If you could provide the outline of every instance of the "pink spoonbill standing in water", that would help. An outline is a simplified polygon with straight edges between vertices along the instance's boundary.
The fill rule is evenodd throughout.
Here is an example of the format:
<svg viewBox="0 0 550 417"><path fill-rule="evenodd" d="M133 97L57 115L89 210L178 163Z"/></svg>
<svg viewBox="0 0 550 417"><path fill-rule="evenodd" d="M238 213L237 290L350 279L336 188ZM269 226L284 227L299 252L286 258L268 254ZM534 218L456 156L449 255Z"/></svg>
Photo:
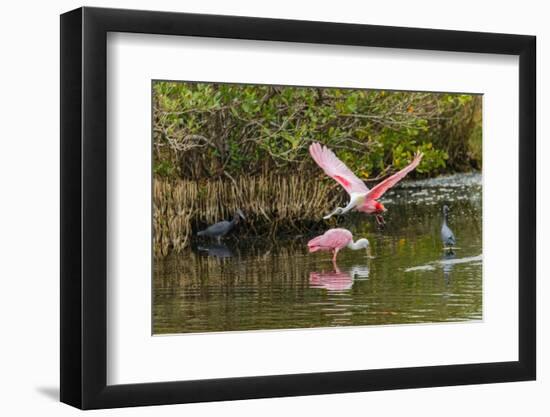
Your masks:
<svg viewBox="0 0 550 417"><path fill-rule="evenodd" d="M364 249L368 248L369 244L368 240L364 238L358 240L354 243L352 234L349 230L342 228L334 228L327 231L322 235L314 238L307 243L309 252L324 251L331 251L333 254L332 262L336 262L337 255L340 250L346 247L353 250Z"/></svg>
<svg viewBox="0 0 550 417"><path fill-rule="evenodd" d="M387 209L378 200L389 189L395 185L411 171L417 167L423 157L423 153L417 153L411 163L403 169L384 180L369 190L365 183L354 174L330 149L317 143L313 143L309 149L311 156L327 175L334 179L346 190L350 197L350 201L346 207L338 207L331 213L324 217L325 220L336 214L340 215L344 214L353 209L369 214L374 214L378 223L383 225L384 221L381 214Z"/></svg>

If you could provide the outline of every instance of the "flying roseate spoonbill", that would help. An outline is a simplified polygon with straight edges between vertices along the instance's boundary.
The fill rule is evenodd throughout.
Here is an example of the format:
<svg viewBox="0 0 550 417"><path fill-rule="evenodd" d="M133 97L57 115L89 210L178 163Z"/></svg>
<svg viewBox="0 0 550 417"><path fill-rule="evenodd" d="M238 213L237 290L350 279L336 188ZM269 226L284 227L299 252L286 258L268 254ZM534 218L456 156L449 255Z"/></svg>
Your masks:
<svg viewBox="0 0 550 417"><path fill-rule="evenodd" d="M411 163L403 169L384 180L375 186L370 190L361 179L360 179L328 148L317 143L313 143L309 149L311 156L326 174L338 182L347 192L350 196L350 201L346 207L338 207L331 213L324 217L325 220L336 214L340 215L344 214L353 209L369 214L375 215L378 224L385 224L381 214L387 209L377 200L389 189L394 186L410 172L416 168L423 157L423 153L417 153Z"/></svg>
<svg viewBox="0 0 550 417"><path fill-rule="evenodd" d="M204 236L214 238L220 243L222 237L223 237L233 229L238 222L239 224L240 218L245 219L244 215L240 209L237 209L232 220L230 221L225 220L216 223L197 233L197 236Z"/></svg>
<svg viewBox="0 0 550 417"><path fill-rule="evenodd" d="M441 239L443 243L445 250L450 254L454 254L453 248L456 244L456 240L454 234L447 224L448 218L449 208L446 204L443 207L443 220L441 230Z"/></svg>
<svg viewBox="0 0 550 417"><path fill-rule="evenodd" d="M334 228L327 231L322 235L314 238L307 243L309 252L324 251L330 251L334 254L332 260L335 264L338 251L346 247L353 250L366 249L369 245L369 241L365 237L354 242L352 233L348 230L343 228Z"/></svg>

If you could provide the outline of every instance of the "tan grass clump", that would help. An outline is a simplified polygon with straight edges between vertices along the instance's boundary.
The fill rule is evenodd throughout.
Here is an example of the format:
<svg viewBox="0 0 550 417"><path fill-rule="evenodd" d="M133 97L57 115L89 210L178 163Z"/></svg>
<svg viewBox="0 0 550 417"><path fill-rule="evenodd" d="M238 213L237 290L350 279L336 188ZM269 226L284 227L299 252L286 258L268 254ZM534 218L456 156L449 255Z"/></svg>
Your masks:
<svg viewBox="0 0 550 417"><path fill-rule="evenodd" d="M199 181L182 180L172 181L155 178L153 197L154 251L156 256L163 256L172 251L179 252L190 244L192 236L199 230L209 225L224 219L230 219L238 208L244 212L246 219L239 228L240 234L268 237L273 237L279 233L303 233L320 221L321 217L340 203L343 196L321 182L298 176L279 176L270 174L251 177L241 176L236 178Z"/></svg>

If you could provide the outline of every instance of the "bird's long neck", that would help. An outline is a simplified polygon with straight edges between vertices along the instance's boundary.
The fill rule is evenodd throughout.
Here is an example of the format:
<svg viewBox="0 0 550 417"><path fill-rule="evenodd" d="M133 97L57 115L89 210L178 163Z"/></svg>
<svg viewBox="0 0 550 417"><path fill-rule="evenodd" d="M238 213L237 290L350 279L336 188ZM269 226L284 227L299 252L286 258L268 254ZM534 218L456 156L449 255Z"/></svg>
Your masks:
<svg viewBox="0 0 550 417"><path fill-rule="evenodd" d="M443 214L443 225L447 225L447 219L448 215L445 211Z"/></svg>
<svg viewBox="0 0 550 417"><path fill-rule="evenodd" d="M357 243L359 242L355 242L351 241L347 246L349 249L353 250L357 250L363 248Z"/></svg>

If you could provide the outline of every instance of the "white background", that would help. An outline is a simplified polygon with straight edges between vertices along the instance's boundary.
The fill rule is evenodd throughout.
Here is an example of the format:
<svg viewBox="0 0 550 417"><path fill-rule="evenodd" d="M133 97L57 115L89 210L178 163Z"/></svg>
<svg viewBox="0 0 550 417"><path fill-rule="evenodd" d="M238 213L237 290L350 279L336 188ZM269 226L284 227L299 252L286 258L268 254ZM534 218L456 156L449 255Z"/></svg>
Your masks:
<svg viewBox="0 0 550 417"><path fill-rule="evenodd" d="M59 92L58 13L82 5L72 1L60 1L55 4L36 2L6 3L2 11L2 92L1 96L2 144L0 169L3 194L0 216L0 257L2 339L0 360L2 401L0 407L4 415L72 415L78 412L56 402L58 387L58 339L59 207L58 170ZM541 186L549 179L550 167L542 167L543 156L549 154L549 145L541 140L548 134L548 122L541 119L550 96L550 89L540 76L548 68L550 32L544 2L524 1L519 3L466 1L447 3L423 1L365 2L280 1L266 3L234 0L230 2L204 0L191 3L158 0L154 2L134 1L89 1L87 5L276 17L379 24L534 34L538 35L539 202L539 236L550 235L548 216L541 218L540 213L550 209L548 189ZM462 416L467 415L549 415L548 392L550 388L550 366L548 360L550 328L547 323L550 312L548 304L541 302L550 295L548 281L549 265L539 264L539 378L536 382L336 395L103 411L93 414L106 415L205 415L246 416L308 413L327 416L345 412L378 415ZM550 249L547 240L540 240L538 252L540 260Z"/></svg>
<svg viewBox="0 0 550 417"><path fill-rule="evenodd" d="M501 210L502 195L506 194L510 201L517 201L518 169L518 57L414 51L232 40L217 40L129 34L111 34L108 38L108 240L108 384L117 384L313 372L507 361L517 361L518 214L517 205ZM483 93L484 200L483 291L483 322L424 325L379 326L259 332L242 332L154 337L150 335L151 299L150 172L143 167L151 167L150 105L151 79L178 79L353 87L372 87L392 89ZM508 241L500 237L502 224L508 224ZM208 366L195 358L208 357ZM219 355L219 346L223 346L223 355Z"/></svg>

